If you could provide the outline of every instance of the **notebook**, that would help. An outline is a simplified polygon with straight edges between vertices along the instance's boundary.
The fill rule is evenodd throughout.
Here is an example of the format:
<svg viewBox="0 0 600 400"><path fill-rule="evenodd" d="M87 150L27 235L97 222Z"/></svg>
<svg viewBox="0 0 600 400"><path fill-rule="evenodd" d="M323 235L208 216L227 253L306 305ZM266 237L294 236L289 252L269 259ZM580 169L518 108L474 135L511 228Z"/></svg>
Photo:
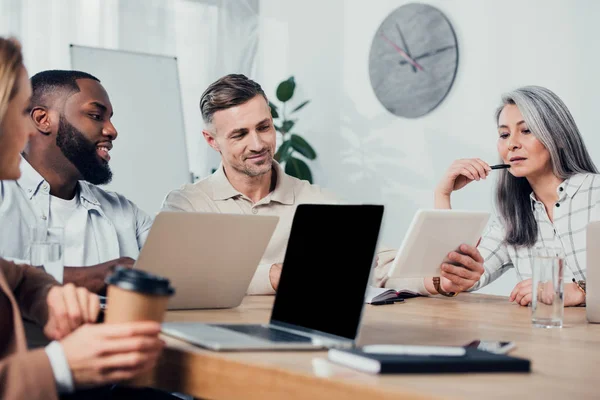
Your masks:
<svg viewBox="0 0 600 400"><path fill-rule="evenodd" d="M440 351L435 355L429 355L422 351L409 351L404 354L377 353L365 352L363 348L347 349L330 349L327 355L330 361L361 371L373 374L408 373L412 374L419 373L474 373L507 372L530 372L530 360L500 354L496 354L472 348L450 347L437 347ZM390 347L433 348L433 346L392 346Z"/></svg>
<svg viewBox="0 0 600 400"><path fill-rule="evenodd" d="M365 303L370 304L376 302L383 302L388 300L392 300L412 298L420 296L418 293L407 290L397 291L393 289L387 288L380 288L369 286L365 294Z"/></svg>

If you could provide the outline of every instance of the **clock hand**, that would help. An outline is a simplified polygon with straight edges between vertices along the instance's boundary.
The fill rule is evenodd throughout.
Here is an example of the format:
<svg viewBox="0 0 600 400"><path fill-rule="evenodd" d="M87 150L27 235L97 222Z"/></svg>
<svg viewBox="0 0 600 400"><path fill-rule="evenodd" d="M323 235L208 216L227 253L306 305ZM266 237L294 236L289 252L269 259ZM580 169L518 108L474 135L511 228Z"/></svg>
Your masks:
<svg viewBox="0 0 600 400"><path fill-rule="evenodd" d="M403 35L402 31L399 26L397 22L396 25L395 23L396 27L400 36L401 41L408 56L412 58L412 56L408 46ZM410 66L415 74L417 71L416 67L413 65Z"/></svg>
<svg viewBox="0 0 600 400"><path fill-rule="evenodd" d="M403 49L399 47L389 39L384 33L381 34L384 40L385 40L401 55L413 66L422 71L424 71L423 67L420 65L409 56L406 53Z"/></svg>
<svg viewBox="0 0 600 400"><path fill-rule="evenodd" d="M414 60L417 60L435 55L445 51L457 47L454 45L449 45L451 46L447 46L431 51L427 52L418 56L414 57ZM398 63L401 65L407 64L409 62L402 60Z"/></svg>

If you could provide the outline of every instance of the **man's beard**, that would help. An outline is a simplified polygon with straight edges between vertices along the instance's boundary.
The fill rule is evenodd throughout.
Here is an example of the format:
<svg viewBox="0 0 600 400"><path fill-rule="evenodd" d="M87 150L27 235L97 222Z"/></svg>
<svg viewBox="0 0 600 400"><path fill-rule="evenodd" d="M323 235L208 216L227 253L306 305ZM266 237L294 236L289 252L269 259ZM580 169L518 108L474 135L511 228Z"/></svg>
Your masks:
<svg viewBox="0 0 600 400"><path fill-rule="evenodd" d="M273 153L268 149L266 149L267 155L266 161L262 163L257 165L251 165L253 166L248 165L244 162L241 167L238 171L250 177L255 177L263 175L271 171L272 166L273 162ZM259 152L260 155L263 152Z"/></svg>
<svg viewBox="0 0 600 400"><path fill-rule="evenodd" d="M100 159L97 153L96 144L87 139L83 134L67 121L65 117L61 115L59 121L59 126L56 141L57 145L65 156L78 170L82 176L82 179L96 185L108 184L112 178L112 173L107 161Z"/></svg>

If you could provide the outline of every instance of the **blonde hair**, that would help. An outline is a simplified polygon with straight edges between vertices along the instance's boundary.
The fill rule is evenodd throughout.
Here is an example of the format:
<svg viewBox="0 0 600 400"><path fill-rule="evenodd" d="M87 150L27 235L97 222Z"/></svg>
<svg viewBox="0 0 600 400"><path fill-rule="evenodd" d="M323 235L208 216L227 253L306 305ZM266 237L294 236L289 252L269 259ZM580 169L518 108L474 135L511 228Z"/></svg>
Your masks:
<svg viewBox="0 0 600 400"><path fill-rule="evenodd" d="M20 43L15 38L4 38L0 37L0 125L1 123L9 103L18 91L18 78L23 64L23 60Z"/></svg>

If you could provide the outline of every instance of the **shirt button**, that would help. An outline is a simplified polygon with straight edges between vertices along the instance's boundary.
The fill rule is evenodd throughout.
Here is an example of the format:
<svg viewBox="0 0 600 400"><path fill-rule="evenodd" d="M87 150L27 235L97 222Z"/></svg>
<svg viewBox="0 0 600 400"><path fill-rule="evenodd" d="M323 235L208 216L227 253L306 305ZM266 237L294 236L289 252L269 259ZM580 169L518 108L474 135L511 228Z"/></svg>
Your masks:
<svg viewBox="0 0 600 400"><path fill-rule="evenodd" d="M41 218L42 220L46 220L47 218L44 214Z"/></svg>
<svg viewBox="0 0 600 400"><path fill-rule="evenodd" d="M555 205L556 207L560 207L560 203L556 203Z"/></svg>
<svg viewBox="0 0 600 400"><path fill-rule="evenodd" d="M559 191L561 192L565 189L563 187L559 187Z"/></svg>
<svg viewBox="0 0 600 400"><path fill-rule="evenodd" d="M255 208L253 208L252 211L253 214L257 214L258 212L259 211Z"/></svg>

